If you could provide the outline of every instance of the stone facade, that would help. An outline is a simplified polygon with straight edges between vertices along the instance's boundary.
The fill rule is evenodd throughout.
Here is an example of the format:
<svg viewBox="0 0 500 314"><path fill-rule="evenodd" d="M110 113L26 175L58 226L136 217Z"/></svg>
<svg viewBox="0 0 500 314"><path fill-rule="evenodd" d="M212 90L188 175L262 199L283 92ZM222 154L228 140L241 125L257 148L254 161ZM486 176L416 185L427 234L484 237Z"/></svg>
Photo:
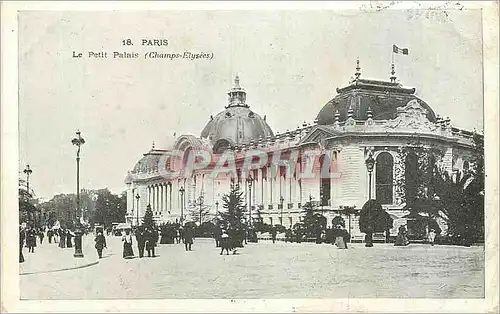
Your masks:
<svg viewBox="0 0 500 314"><path fill-rule="evenodd" d="M222 196L230 190L230 179L228 175L215 178L211 176L215 160L202 169L194 170L191 176L170 178L162 173L166 169L170 171L180 170L188 164L187 153L193 150L210 151L217 160L227 151L234 152L237 172L232 178L239 182L247 203L249 219L261 218L265 223L278 224L289 227L301 220L303 203L313 201L329 222L348 205L360 209L369 197L381 199L384 206L395 220L391 233L396 233L399 226L405 223L401 191L397 185L397 177L401 171L400 150L416 139L422 144L441 148L444 153L442 165L448 172L470 166L472 153L472 133L451 126L450 119L440 119L427 104L414 95L415 90L402 87L399 83L360 79L359 65L356 77L348 86L337 90L338 95L326 104L317 117L314 124L303 124L291 131L274 134L263 118L252 112L246 104L246 91L240 87L238 77L234 88L228 93L229 101L224 111L212 117L199 138L191 135L177 136L174 146L165 150L152 148L126 176L128 220L134 224L142 220L146 205L150 204L157 220L170 222L196 220L188 212L200 205L200 196L203 196L202 207L209 209L214 218L222 209ZM257 169L247 171L243 168L245 151L258 150L268 156L268 162ZM320 173L324 167L330 178L304 178L301 174L309 172ZM161 156L172 151L181 151L178 165ZM350 220L351 234L359 234L356 217L343 216L346 221ZM364 161L371 155L375 161L371 178ZM281 152L282 165L278 168L271 158L275 152ZM293 173L285 170L291 165L295 165ZM251 186L248 177L252 177Z"/></svg>

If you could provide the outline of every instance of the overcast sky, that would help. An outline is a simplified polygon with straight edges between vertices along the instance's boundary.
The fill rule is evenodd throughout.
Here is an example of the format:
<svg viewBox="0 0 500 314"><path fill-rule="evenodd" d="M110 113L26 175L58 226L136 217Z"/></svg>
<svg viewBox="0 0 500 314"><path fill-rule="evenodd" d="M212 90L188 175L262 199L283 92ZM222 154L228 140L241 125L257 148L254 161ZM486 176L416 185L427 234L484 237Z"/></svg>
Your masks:
<svg viewBox="0 0 500 314"><path fill-rule="evenodd" d="M346 85L355 71L356 57L360 57L362 77L388 80L389 76L392 44L409 49L409 56L396 55L396 73L403 85L416 88L416 94L430 105L438 115L450 117L454 126L471 130L483 128L481 16L479 11L463 10L410 18L408 11L390 11L363 13L359 11L339 12L328 11L278 12L237 11L141 12L88 12L84 13L44 12L24 12L19 15L19 58L20 170L28 162L33 170L31 185L39 197L50 198L55 194L75 192L75 148L70 144L78 127L86 141L81 154L81 187L90 189L108 187L114 192L125 190L124 177L155 140L157 149L169 146L174 132L199 135L211 115L220 112L227 103L227 90L232 86L235 73L240 75L241 84L247 91L247 102L256 113L267 116L268 123L275 132L294 128L305 120L311 123L323 105L336 95L335 89ZM186 51L214 53L214 60L145 60L142 56L145 51L182 52ZM139 52L140 59L86 59L88 51ZM145 48L140 46L140 38L164 38L169 40L168 47ZM122 39L131 38L135 45L131 48L122 46ZM72 58L73 51L83 52L85 59Z"/></svg>

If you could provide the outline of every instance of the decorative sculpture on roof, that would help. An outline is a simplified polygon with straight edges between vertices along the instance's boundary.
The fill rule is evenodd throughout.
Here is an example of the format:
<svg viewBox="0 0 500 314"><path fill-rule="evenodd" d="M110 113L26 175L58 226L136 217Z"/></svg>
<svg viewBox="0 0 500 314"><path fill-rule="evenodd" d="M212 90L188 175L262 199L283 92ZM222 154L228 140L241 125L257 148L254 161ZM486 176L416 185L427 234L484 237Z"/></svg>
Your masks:
<svg viewBox="0 0 500 314"><path fill-rule="evenodd" d="M431 122L427 117L427 110L419 104L418 100L415 99L408 102L406 106L397 108L397 116L395 119L387 121L383 128L396 129L406 129L424 131L434 131L437 129L437 125Z"/></svg>

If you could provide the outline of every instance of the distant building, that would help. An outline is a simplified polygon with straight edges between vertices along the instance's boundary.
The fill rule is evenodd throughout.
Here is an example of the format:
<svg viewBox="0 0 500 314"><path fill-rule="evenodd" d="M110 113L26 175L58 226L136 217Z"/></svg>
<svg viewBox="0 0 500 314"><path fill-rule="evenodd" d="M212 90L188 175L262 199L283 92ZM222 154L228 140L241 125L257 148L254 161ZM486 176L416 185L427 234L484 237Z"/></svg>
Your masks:
<svg viewBox="0 0 500 314"><path fill-rule="evenodd" d="M314 201L329 223L346 206L355 206L360 210L370 195L381 202L395 220L391 233L395 234L399 226L405 223L401 191L395 183L396 167L400 163L398 151L417 138L424 145L434 145L441 148L445 154L441 165L448 171L469 167L473 149L472 132L452 127L449 118L441 119L427 103L416 96L414 88L403 87L393 74L389 81L362 79L358 60L355 76L347 87L337 88L337 95L325 104L318 114L313 124L303 123L293 130L282 133L274 133L263 117L252 111L246 103L246 92L241 86L237 75L235 85L228 93L229 98L224 110L211 117L199 136L187 135L177 136L173 150L180 150L183 154L181 169L187 163L188 153L193 150L207 150L214 154L216 159L229 150L236 153L237 180L244 192L252 219L260 218L266 223L289 227L300 221L303 214L302 205L309 201ZM141 221L146 205L150 204L158 221L186 221L188 211L199 205L199 196L203 195L203 205L209 207L213 215L222 210L222 196L229 191L229 178L211 178L211 166L193 172L190 178L166 178L162 174L163 167L174 170L176 166L160 158L171 149L159 149L152 147L126 176L128 203L128 220L134 224ZM286 166L273 167L270 156L267 164L248 173L242 169L243 160L241 156L250 150L259 150L267 153L282 152L282 160L297 154L296 171L290 175L286 170ZM339 173L340 177L305 179L296 174L304 171L308 160L307 152L312 150L323 152L317 156L312 171L317 173L329 162L330 172ZM371 186L365 160L370 156L374 159ZM352 216L351 234L359 233L357 218Z"/></svg>

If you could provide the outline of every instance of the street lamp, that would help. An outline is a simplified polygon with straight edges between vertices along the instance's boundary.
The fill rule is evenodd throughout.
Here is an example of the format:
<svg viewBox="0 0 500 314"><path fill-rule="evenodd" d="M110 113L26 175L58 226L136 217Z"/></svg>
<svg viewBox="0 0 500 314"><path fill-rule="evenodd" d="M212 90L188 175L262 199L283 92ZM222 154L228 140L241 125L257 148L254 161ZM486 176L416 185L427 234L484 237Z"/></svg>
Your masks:
<svg viewBox="0 0 500 314"><path fill-rule="evenodd" d="M280 218L280 225L283 225L283 206L284 200L283 196L280 196L280 203L281 207Z"/></svg>
<svg viewBox="0 0 500 314"><path fill-rule="evenodd" d="M28 163L23 171L26 175L27 189L28 194L30 194L29 181L30 176L32 172L32 169L31 171L30 167Z"/></svg>
<svg viewBox="0 0 500 314"><path fill-rule="evenodd" d="M139 205L140 195L137 193L135 197L137 201L137 205L136 212L137 210L136 217L136 225L139 226Z"/></svg>
<svg viewBox="0 0 500 314"><path fill-rule="evenodd" d="M185 190L183 186L181 186L181 189L180 187L179 191L181 195L181 219L180 217L181 226L183 223L183 218L184 220L183 216L184 202L184 194Z"/></svg>
<svg viewBox="0 0 500 314"><path fill-rule="evenodd" d="M251 195L252 197L251 191L252 187L253 179L251 175L249 175L247 179L247 182L249 190L249 224L251 227L252 223L252 204L251 202L252 200Z"/></svg>
<svg viewBox="0 0 500 314"><path fill-rule="evenodd" d="M74 257L83 258L84 256L82 250L82 233L80 221L80 199L79 176L79 171L80 153L81 147L85 142L81 135L81 133L78 129L76 133L77 137L72 139L71 143L77 147L76 159L77 165L77 188L76 211L76 218L75 243L75 250Z"/></svg>
<svg viewBox="0 0 500 314"><path fill-rule="evenodd" d="M365 162L366 164L367 170L369 174L369 200L371 200L371 189L372 174L374 167L375 161L372 155L372 152L370 152L368 157Z"/></svg>
<svg viewBox="0 0 500 314"><path fill-rule="evenodd" d="M30 168L29 164L27 164L25 169L22 171L26 174L27 190L27 194L28 196L31 195L29 185L29 179L32 172L32 171ZM34 217L35 213L29 213L29 210L27 215L30 222L31 223L33 219L33 223L34 221ZM28 198L27 201L29 201Z"/></svg>
<svg viewBox="0 0 500 314"><path fill-rule="evenodd" d="M216 208L216 214L218 217L219 211L218 212L219 202L217 201L215 202Z"/></svg>

